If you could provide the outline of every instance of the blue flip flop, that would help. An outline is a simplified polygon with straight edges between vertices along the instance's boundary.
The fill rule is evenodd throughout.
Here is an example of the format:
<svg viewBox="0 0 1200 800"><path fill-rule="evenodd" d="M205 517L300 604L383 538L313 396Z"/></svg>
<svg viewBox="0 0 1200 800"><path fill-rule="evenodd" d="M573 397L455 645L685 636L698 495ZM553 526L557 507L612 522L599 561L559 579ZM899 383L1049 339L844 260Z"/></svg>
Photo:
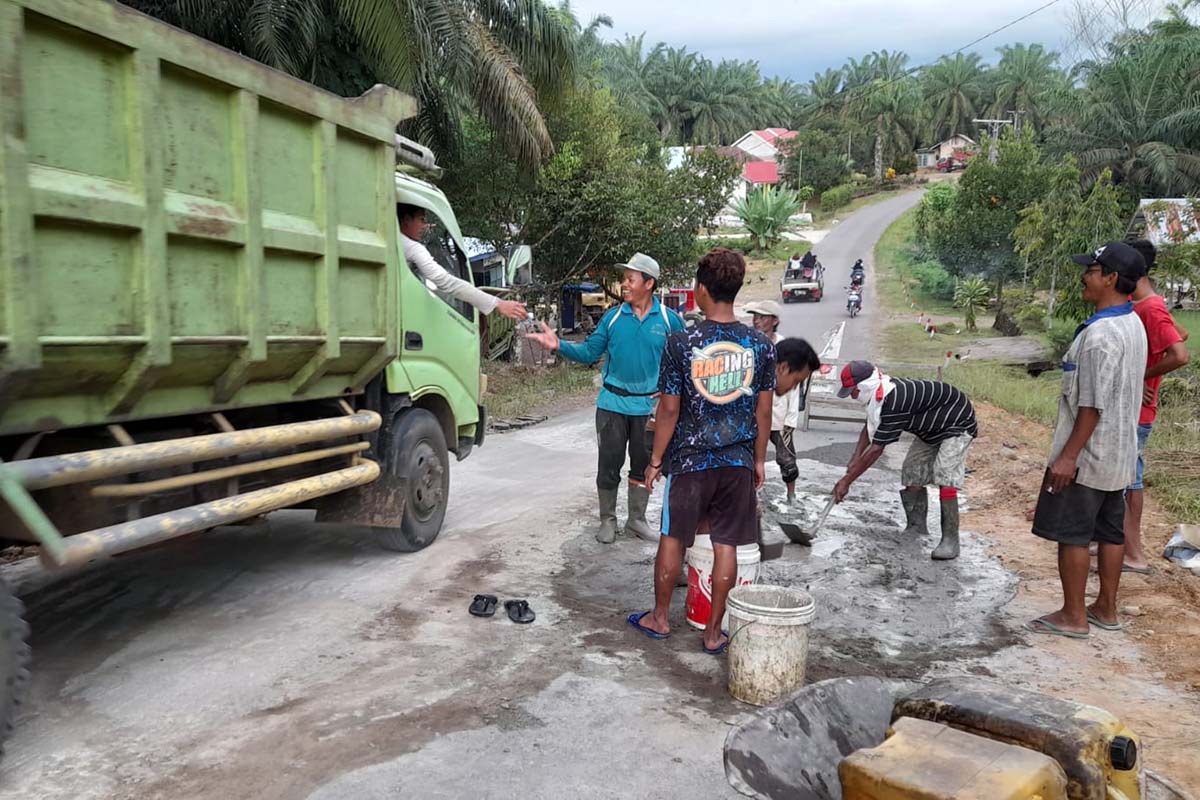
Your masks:
<svg viewBox="0 0 1200 800"><path fill-rule="evenodd" d="M647 611L640 613L635 612L627 617L628 624L638 631L651 638L660 640L668 638L670 634L664 634L645 627L641 623L641 619L652 612Z"/></svg>
<svg viewBox="0 0 1200 800"><path fill-rule="evenodd" d="M719 655L722 653L726 652L729 643L728 632L723 630L721 633L727 637L725 641L720 644L717 648L710 649L702 644L702 648L706 654L713 655Z"/></svg>

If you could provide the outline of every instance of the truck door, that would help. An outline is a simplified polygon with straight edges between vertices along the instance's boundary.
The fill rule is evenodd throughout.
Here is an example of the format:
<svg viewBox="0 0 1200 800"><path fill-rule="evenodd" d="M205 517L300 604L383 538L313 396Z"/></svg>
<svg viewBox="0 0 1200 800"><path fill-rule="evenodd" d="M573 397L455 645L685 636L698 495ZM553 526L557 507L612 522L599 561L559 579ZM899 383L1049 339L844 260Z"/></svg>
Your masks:
<svg viewBox="0 0 1200 800"><path fill-rule="evenodd" d="M430 389L437 389L448 398L458 427L474 424L478 419L480 344L475 308L439 292L409 265L401 274L401 320L402 328L400 365L406 374L413 392L419 395ZM452 275L471 282L471 274L463 247L450 233L434 211L426 209L426 220L430 225L423 243L437 262Z"/></svg>

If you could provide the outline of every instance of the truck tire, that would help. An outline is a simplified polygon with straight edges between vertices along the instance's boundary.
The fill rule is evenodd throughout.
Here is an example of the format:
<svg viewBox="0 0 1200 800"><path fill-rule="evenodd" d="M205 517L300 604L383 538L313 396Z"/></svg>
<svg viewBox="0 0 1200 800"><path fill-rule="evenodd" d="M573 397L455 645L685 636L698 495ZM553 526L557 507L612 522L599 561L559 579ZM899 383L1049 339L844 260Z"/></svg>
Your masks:
<svg viewBox="0 0 1200 800"><path fill-rule="evenodd" d="M434 413L418 408L402 412L392 435L387 469L394 475L405 479L405 505L400 527L377 528L378 541L385 549L402 552L412 552L422 549L432 543L440 531L446 511L449 486L449 462L447 444L440 424Z"/></svg>
<svg viewBox="0 0 1200 800"><path fill-rule="evenodd" d="M23 616L24 606L20 599L13 594L6 583L0 578L0 754L4 744L12 730L17 709L24 697L29 678L30 647L28 642L29 628Z"/></svg>

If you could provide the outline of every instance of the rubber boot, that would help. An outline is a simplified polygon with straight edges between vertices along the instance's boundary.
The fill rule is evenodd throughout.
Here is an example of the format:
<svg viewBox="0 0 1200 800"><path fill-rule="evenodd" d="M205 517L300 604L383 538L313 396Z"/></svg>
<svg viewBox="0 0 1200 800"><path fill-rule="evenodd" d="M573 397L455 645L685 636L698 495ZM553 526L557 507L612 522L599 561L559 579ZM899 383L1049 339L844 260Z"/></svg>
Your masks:
<svg viewBox="0 0 1200 800"><path fill-rule="evenodd" d="M634 535L647 542L658 543L659 535L648 524L645 517L650 494L649 490L645 486L629 483L628 517L624 532L630 535Z"/></svg>
<svg viewBox="0 0 1200 800"><path fill-rule="evenodd" d="M928 497L925 487L921 487L915 490L901 489L900 496L905 512L907 524L903 535L914 537L925 537L928 533L927 525Z"/></svg>
<svg viewBox="0 0 1200 800"><path fill-rule="evenodd" d="M617 515L616 516L617 489L598 489L600 521L600 527L596 535L597 541L607 544L614 542L616 537Z"/></svg>
<svg viewBox="0 0 1200 800"><path fill-rule="evenodd" d="M953 560L959 555L959 509L957 497L941 501L941 540L932 553L932 558L936 560Z"/></svg>

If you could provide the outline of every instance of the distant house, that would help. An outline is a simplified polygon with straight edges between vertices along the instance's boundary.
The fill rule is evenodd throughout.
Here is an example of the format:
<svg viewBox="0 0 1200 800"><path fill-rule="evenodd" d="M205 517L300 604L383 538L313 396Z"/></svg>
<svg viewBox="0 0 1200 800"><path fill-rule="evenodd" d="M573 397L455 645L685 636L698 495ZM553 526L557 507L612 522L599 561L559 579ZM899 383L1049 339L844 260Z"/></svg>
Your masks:
<svg viewBox="0 0 1200 800"><path fill-rule="evenodd" d="M1142 199L1127 231L1127 239L1143 237L1154 243L1157 248L1183 242L1200 242L1200 205L1194 204L1187 199L1175 198Z"/></svg>
<svg viewBox="0 0 1200 800"><path fill-rule="evenodd" d="M918 168L934 168L939 160L955 156L972 155L978 152L979 146L974 140L963 134L957 134L943 141L929 147L919 149L915 151Z"/></svg>
<svg viewBox="0 0 1200 800"><path fill-rule="evenodd" d="M751 159L763 161L774 161L779 153L779 145L783 142L798 136L798 132L789 130L785 128L769 128L762 130L756 130L748 132L733 143L732 147L744 152Z"/></svg>
<svg viewBox="0 0 1200 800"><path fill-rule="evenodd" d="M778 184L780 179L777 162L773 161L747 161L743 164L742 178L736 185L732 194L727 202L727 206L731 208L751 192L759 187Z"/></svg>

